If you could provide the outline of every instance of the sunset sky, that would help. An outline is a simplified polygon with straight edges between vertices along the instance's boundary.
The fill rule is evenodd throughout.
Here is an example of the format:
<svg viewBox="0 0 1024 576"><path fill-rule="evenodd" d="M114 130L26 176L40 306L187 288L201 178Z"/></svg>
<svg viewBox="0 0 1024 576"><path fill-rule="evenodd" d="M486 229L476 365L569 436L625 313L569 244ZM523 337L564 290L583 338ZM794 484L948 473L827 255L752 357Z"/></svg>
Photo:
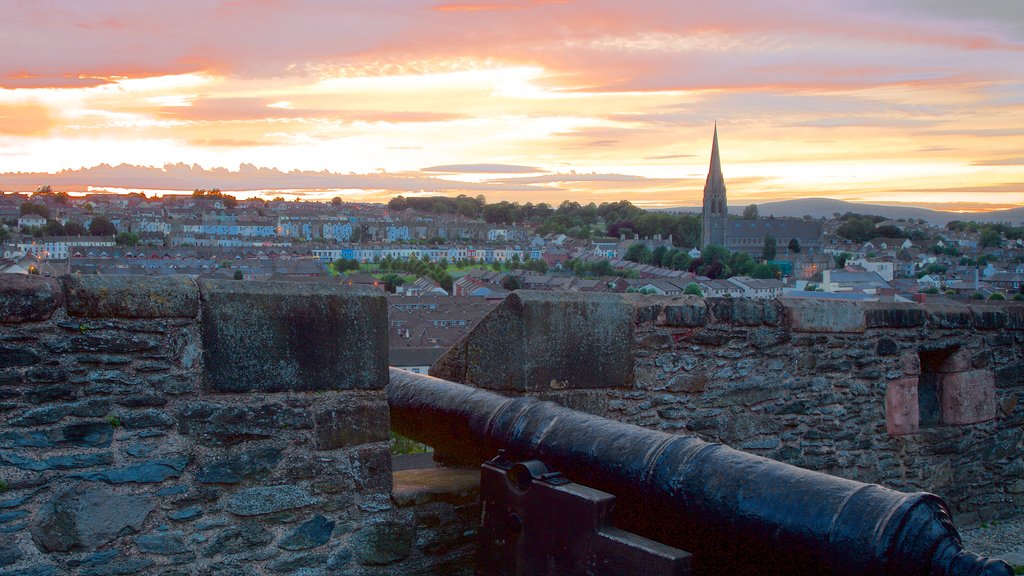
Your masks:
<svg viewBox="0 0 1024 576"><path fill-rule="evenodd" d="M731 204L812 197L970 209L1024 205L1024 4L1019 0L774 0L486 1L480 2L293 0L8 0L0 21L0 190L29 190L43 183L58 189L110 188L258 190L269 196L288 189L322 188L309 196L373 202L398 194L484 194L490 200L603 202L625 198L646 207L699 205L714 124L717 120Z"/></svg>

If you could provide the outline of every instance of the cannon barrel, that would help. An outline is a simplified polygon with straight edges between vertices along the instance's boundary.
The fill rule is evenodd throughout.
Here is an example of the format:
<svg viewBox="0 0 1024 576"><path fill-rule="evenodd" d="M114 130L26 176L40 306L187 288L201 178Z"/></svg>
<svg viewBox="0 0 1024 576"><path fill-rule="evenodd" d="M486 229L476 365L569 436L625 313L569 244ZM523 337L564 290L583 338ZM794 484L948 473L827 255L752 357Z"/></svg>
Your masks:
<svg viewBox="0 0 1024 576"><path fill-rule="evenodd" d="M1010 576L1013 570L1003 561L984 558L964 550L945 503L934 494L906 493L799 468L689 436L667 434L567 409L555 404L524 397L513 398L392 367L388 394L393 430L468 462L480 463L504 449L512 460L540 460L574 481L616 495L616 523L619 527L694 553L696 574L762 573L766 574L932 576Z"/></svg>

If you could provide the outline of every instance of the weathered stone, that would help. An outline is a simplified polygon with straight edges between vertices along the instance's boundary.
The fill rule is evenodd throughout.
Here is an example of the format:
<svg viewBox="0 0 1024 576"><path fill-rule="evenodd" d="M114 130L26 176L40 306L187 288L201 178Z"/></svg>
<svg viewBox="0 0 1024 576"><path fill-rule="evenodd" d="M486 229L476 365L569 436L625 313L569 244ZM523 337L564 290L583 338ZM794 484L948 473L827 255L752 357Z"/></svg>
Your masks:
<svg viewBox="0 0 1024 576"><path fill-rule="evenodd" d="M77 477L92 481L101 481L114 484L135 483L158 483L170 478L180 477L190 459L188 455L179 455L171 457L159 459L122 468L111 469L98 472L80 473Z"/></svg>
<svg viewBox="0 0 1024 576"><path fill-rule="evenodd" d="M195 506L167 513L169 519L177 521L185 521L197 518L203 515L202 508Z"/></svg>
<svg viewBox="0 0 1024 576"><path fill-rule="evenodd" d="M634 379L634 328L632 306L619 294L572 294L523 290L511 294L481 320L473 330L436 362L430 371L431 375L463 382L490 389L539 391L563 389L623 387L631 385Z"/></svg>
<svg viewBox="0 0 1024 576"><path fill-rule="evenodd" d="M864 310L866 327L871 328L906 328L923 326L927 318L927 312L920 304L912 303L884 302L862 302L856 304Z"/></svg>
<svg viewBox="0 0 1024 576"><path fill-rule="evenodd" d="M677 298L666 304L663 309L663 317L658 318L658 325L685 327L697 327L706 325L708 321L708 311L705 302L696 296Z"/></svg>
<svg viewBox="0 0 1024 576"><path fill-rule="evenodd" d="M61 456L56 456L39 460L29 458L13 453L0 453L0 462L24 470L36 471L67 470L97 466L106 466L113 463L113 458L111 454L107 453L83 454L73 454Z"/></svg>
<svg viewBox="0 0 1024 576"><path fill-rule="evenodd" d="M787 342L791 339L790 334L786 331L782 329L762 328L756 328L748 331L748 340L753 347L759 350Z"/></svg>
<svg viewBox="0 0 1024 576"><path fill-rule="evenodd" d="M895 355L898 351L898 346L891 338L880 338L877 343L876 348L876 354L880 356L890 356Z"/></svg>
<svg viewBox="0 0 1024 576"><path fill-rule="evenodd" d="M132 574L136 574L152 567L155 563L152 559L146 558L133 558L125 560L95 567L85 569L79 572L80 576L122 576Z"/></svg>
<svg viewBox="0 0 1024 576"><path fill-rule="evenodd" d="M948 374L942 375L941 390L942 414L943 421L948 424L961 425L987 421L995 417L996 408L994 379L991 371L985 370L972 370L972 371Z"/></svg>
<svg viewBox="0 0 1024 576"><path fill-rule="evenodd" d="M1007 325L1007 315L1002 305L994 303L990 305L986 304L973 304L969 305L973 319L974 327L979 330L994 330L1002 328Z"/></svg>
<svg viewBox="0 0 1024 576"><path fill-rule="evenodd" d="M909 376L916 376L921 374L921 356L915 351L907 351L902 354L900 358L900 364L903 374Z"/></svg>
<svg viewBox="0 0 1024 576"><path fill-rule="evenodd" d="M77 396L77 389L71 386L63 385L58 385L54 386L42 386L25 390L24 395L25 399L30 402L36 404L53 402L61 400L74 400Z"/></svg>
<svg viewBox="0 0 1024 576"><path fill-rule="evenodd" d="M278 486L256 487L244 490L233 495L228 499L226 508L229 512L241 516L253 516L301 508L317 503L316 499L310 495L302 488L290 485L280 485Z"/></svg>
<svg viewBox="0 0 1024 576"><path fill-rule="evenodd" d="M69 405L70 413L75 416L84 417L98 417L107 415L110 410L110 404L109 400L96 398L86 400Z"/></svg>
<svg viewBox="0 0 1024 576"><path fill-rule="evenodd" d="M208 464L201 469L196 475L196 480L201 483L214 483L235 484L247 479L263 477L273 470L281 459L282 451L274 447L263 447L246 451L226 459Z"/></svg>
<svg viewBox="0 0 1024 576"><path fill-rule="evenodd" d="M172 532L155 532L137 536L135 539L136 546L143 552L164 555L169 555L180 554L187 551L183 532L179 531Z"/></svg>
<svg viewBox="0 0 1024 576"><path fill-rule="evenodd" d="M412 526L392 520L384 520L371 523L361 528L352 535L352 544L355 558L358 563L365 565L384 565L393 563L403 559L409 555L415 535L415 530Z"/></svg>
<svg viewBox="0 0 1024 576"><path fill-rule="evenodd" d="M314 426L316 447L321 450L329 450L368 443L387 440L390 432L389 409L385 400L373 401L348 401L328 409L316 412L314 416Z"/></svg>
<svg viewBox="0 0 1024 576"><path fill-rule="evenodd" d="M776 326L780 325L781 317L777 301L771 300L740 298L706 298L705 302L710 309L712 315L716 322L734 324L744 326L754 326L763 325Z"/></svg>
<svg viewBox="0 0 1024 576"><path fill-rule="evenodd" d="M109 446L113 438L113 428L108 422L86 422L84 423L76 423L63 427L61 431L62 441L74 446L91 447L101 448Z"/></svg>
<svg viewBox="0 0 1024 576"><path fill-rule="evenodd" d="M836 301L786 298L782 300L782 304L788 326L795 332L857 333L864 333L866 325L865 311L856 304L843 301Z"/></svg>
<svg viewBox="0 0 1024 576"><path fill-rule="evenodd" d="M279 543L278 547L287 550L304 550L321 546L329 541L335 526L335 522L329 520L321 515L317 515L300 525Z"/></svg>
<svg viewBox="0 0 1024 576"><path fill-rule="evenodd" d="M62 404L58 405L45 406L28 410L22 415L7 422L11 426L35 426L45 424L49 424L57 422L69 414L72 408L71 405Z"/></svg>
<svg viewBox="0 0 1024 576"><path fill-rule="evenodd" d="M118 404L128 407L158 407L166 405L168 401L166 397L158 394L149 393L147 394L141 394L124 397L117 400Z"/></svg>
<svg viewBox="0 0 1024 576"><path fill-rule="evenodd" d="M176 422L174 418L164 412L153 409L138 411L129 411L118 415L122 424L128 429L159 428L169 428L174 426Z"/></svg>
<svg viewBox="0 0 1024 576"><path fill-rule="evenodd" d="M40 355L28 348L23 346L0 346L0 369L6 368L35 365L41 361Z"/></svg>
<svg viewBox="0 0 1024 576"><path fill-rule="evenodd" d="M934 328L946 329L971 328L973 322L971 310L966 306L945 300L929 300L923 303L928 315L928 326Z"/></svg>
<svg viewBox="0 0 1024 576"><path fill-rule="evenodd" d="M30 528L33 540L40 549L48 552L80 550L91 550L110 542L124 534L138 531L148 515L155 507L155 501L149 495L130 495L114 493L105 488L87 488L81 485L61 492L44 504L37 514Z"/></svg>
<svg viewBox="0 0 1024 576"><path fill-rule="evenodd" d="M53 566L47 565L37 565L26 568L0 572L0 576L53 576L56 574L56 570Z"/></svg>
<svg viewBox="0 0 1024 576"><path fill-rule="evenodd" d="M265 547L273 541L273 534L265 527L252 523L247 523L242 525L229 527L215 536L203 555L207 557L211 557L221 554L235 554Z"/></svg>
<svg viewBox="0 0 1024 576"><path fill-rule="evenodd" d="M16 562L24 555L21 549L16 543L7 541L0 543L0 567L7 566Z"/></svg>
<svg viewBox="0 0 1024 576"><path fill-rule="evenodd" d="M133 353L157 348L157 341L150 337L122 333L108 334L88 334L76 335L46 342L47 347L54 352L70 352L75 353L86 352Z"/></svg>
<svg viewBox="0 0 1024 576"><path fill-rule="evenodd" d="M305 568L322 567L328 562L328 554L324 553L312 553L287 556L272 561L267 564L267 569L271 572L293 572Z"/></svg>
<svg viewBox="0 0 1024 576"><path fill-rule="evenodd" d="M12 323L35 322L49 320L54 310L63 302L63 292L58 282L53 279L37 275L15 274L6 273L0 275L0 323Z"/></svg>
<svg viewBox="0 0 1024 576"><path fill-rule="evenodd" d="M158 318L179 317L196 318L199 310L199 292L193 280L187 276L144 276L69 275L60 277L67 292L67 313L72 316L124 318Z"/></svg>
<svg viewBox="0 0 1024 576"><path fill-rule="evenodd" d="M209 403L193 403L183 407L178 414L179 431L199 438L203 443L216 446L235 444L250 440L275 437L282 430L308 429L312 427L311 417L308 410L292 408L279 403L271 403L252 406L238 406Z"/></svg>
<svg viewBox="0 0 1024 576"><path fill-rule="evenodd" d="M388 381L386 302L379 292L336 285L268 282L202 281L203 334L206 386L213 391L232 392L303 390L382 389Z"/></svg>
<svg viewBox="0 0 1024 576"><path fill-rule="evenodd" d="M919 427L920 419L918 393L918 377L907 377L888 382L885 399L886 431L893 436L917 433Z"/></svg>

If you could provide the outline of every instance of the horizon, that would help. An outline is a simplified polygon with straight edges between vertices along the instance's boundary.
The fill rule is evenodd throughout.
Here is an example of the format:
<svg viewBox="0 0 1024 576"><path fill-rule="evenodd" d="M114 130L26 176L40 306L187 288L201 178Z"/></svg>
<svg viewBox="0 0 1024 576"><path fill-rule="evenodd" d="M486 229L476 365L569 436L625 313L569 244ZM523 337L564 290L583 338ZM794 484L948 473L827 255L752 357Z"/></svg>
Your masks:
<svg viewBox="0 0 1024 576"><path fill-rule="evenodd" d="M716 3L643 1L624 8L613 2L513 1L443 3L415 0L394 8L301 0L219 2L192 0L172 12L118 0L100 7L56 0L48 9L21 3L9 13L10 34L0 35L0 49L19 56L0 64L0 190L26 192L47 184L58 190L173 191L215 187L242 198L257 195L386 203L393 196L483 194L492 202L630 201L646 209L699 206L708 165L713 127L717 121L730 206L813 198L967 213L1024 206L1024 84L1015 73L1024 48L1024 17L1013 0L976 5L915 0L902 3L827 1L810 6L790 0Z"/></svg>

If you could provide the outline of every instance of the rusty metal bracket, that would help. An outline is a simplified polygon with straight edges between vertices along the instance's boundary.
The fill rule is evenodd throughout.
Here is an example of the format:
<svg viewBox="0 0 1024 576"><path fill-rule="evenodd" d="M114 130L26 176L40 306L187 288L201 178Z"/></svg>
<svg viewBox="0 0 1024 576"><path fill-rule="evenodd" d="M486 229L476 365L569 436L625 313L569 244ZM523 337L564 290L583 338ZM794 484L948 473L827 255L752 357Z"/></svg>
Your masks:
<svg viewBox="0 0 1024 576"><path fill-rule="evenodd" d="M503 454L481 465L481 490L482 518L478 541L477 574L481 576L621 576L642 574L649 576L691 576L692 558L689 553L616 528L611 524L615 496L573 482L556 472L551 472L539 461L509 462Z"/></svg>

